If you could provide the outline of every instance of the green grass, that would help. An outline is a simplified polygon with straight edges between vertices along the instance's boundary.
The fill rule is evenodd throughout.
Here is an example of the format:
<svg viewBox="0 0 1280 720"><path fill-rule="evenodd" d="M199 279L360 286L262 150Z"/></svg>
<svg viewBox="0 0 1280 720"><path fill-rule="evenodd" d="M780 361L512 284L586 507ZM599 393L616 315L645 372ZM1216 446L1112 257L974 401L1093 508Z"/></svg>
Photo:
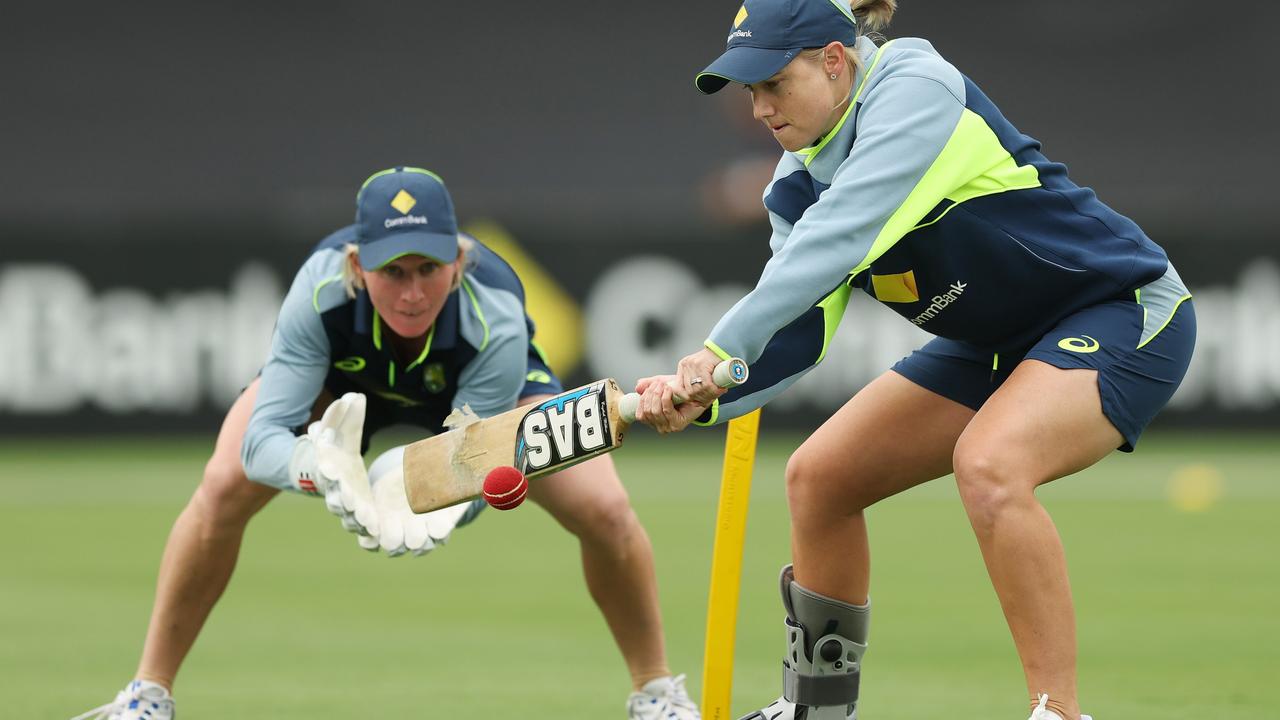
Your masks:
<svg viewBox="0 0 1280 720"><path fill-rule="evenodd" d="M182 671L177 689L183 717L264 718L446 717L619 718L629 685L623 664L583 587L574 542L537 508L488 514L430 557L392 559L364 554L314 500L284 496L251 523L236 575ZM1084 709L1099 718L1274 718L1275 700L1263 698L1280 668L1280 470L1280 443L1275 436L1177 435L1151 436L1135 456L1116 456L1041 493L1066 542L1079 616ZM109 699L134 671L151 604L156 567L169 528L198 480L211 441L120 439L0 443L0 639L6 717L65 718ZM875 564L872 648L864 671L862 716L868 720L1026 717L1021 672L953 485L945 479L894 498L870 513ZM663 440L642 432L617 457L637 510L655 544L671 664L697 691L720 446L686 437ZM734 710L742 714L778 694L783 640L775 574L788 557L788 521L780 474L795 437L770 437L761 449L752 497L740 616ZM1222 476L1222 496L1203 512L1181 512L1169 500L1170 479L1189 465L1208 465Z"/></svg>

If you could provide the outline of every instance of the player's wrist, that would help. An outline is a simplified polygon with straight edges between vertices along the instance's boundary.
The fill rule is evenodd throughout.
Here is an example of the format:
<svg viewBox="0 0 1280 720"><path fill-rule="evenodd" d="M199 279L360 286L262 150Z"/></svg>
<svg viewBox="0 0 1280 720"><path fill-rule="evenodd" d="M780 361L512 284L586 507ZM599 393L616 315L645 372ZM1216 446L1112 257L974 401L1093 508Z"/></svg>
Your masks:
<svg viewBox="0 0 1280 720"><path fill-rule="evenodd" d="M719 412L719 400L716 398L706 410L697 417L691 420L690 424L701 427L711 426L717 423Z"/></svg>
<svg viewBox="0 0 1280 720"><path fill-rule="evenodd" d="M704 343L704 348L716 357L718 361L727 361L733 359L734 355L724 350L719 344L708 338Z"/></svg>

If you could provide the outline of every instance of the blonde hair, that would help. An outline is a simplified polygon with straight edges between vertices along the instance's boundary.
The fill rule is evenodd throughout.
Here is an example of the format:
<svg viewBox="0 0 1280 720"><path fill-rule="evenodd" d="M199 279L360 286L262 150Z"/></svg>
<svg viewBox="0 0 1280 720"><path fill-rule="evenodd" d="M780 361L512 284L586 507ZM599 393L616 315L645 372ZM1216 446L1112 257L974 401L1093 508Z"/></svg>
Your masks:
<svg viewBox="0 0 1280 720"><path fill-rule="evenodd" d="M897 8L897 0L851 0L850 9L858 23L858 37L866 36L878 41L883 41L884 37L877 32L888 26ZM846 64L855 75L863 66L854 47L845 47ZM824 48L804 50L803 56L810 61L821 62L824 56Z"/></svg>
<svg viewBox="0 0 1280 720"><path fill-rule="evenodd" d="M344 257L341 280L345 291L349 298L355 298L358 290L365 288L362 276L355 271L355 266L358 262L359 246L353 243L347 243L343 248ZM450 288L450 292L456 291L461 285L464 273L474 267L476 260L471 257L471 253L474 247L474 241L469 237L459 234L458 239L459 254L461 258L460 270L455 276Z"/></svg>
<svg viewBox="0 0 1280 720"><path fill-rule="evenodd" d="M897 0L851 0L851 10L858 21L860 34L867 34L874 33L887 27L897 9Z"/></svg>

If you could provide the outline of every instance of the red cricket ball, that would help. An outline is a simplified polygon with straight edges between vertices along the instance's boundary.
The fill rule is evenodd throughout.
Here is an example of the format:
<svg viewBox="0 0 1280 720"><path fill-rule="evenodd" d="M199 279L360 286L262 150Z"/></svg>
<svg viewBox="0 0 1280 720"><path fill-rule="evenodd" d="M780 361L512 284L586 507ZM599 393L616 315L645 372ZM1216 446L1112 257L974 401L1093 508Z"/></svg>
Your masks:
<svg viewBox="0 0 1280 720"><path fill-rule="evenodd" d="M492 507L499 510L510 510L520 505L525 499L528 489L528 482L522 473L514 467L508 466L500 466L490 471L486 476L483 487L483 496L486 502Z"/></svg>

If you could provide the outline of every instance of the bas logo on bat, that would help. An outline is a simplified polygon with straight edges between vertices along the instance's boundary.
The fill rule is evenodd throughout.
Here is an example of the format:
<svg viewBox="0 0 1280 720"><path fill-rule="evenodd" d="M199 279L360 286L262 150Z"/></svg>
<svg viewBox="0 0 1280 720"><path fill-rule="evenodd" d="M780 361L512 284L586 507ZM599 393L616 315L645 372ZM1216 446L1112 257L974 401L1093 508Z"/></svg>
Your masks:
<svg viewBox="0 0 1280 720"><path fill-rule="evenodd" d="M523 417L517 429L517 440L514 466L526 474L570 461L613 444L608 421L608 408L604 382L597 382L570 393L563 394L550 399L531 410Z"/></svg>

